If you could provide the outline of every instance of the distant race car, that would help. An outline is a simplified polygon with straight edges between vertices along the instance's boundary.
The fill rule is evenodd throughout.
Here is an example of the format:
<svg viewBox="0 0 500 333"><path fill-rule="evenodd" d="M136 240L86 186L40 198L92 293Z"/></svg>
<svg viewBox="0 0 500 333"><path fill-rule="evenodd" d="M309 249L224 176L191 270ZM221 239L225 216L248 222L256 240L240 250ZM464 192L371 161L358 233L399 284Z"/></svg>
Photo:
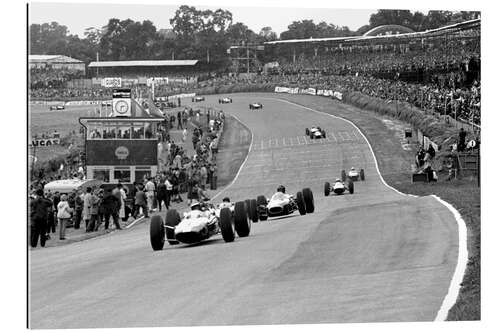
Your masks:
<svg viewBox="0 0 500 333"><path fill-rule="evenodd" d="M201 208L184 213L182 218L177 210L171 209L167 210L165 222L160 215L152 216L150 226L150 240L153 250L157 251L163 249L165 240L171 245L175 245L180 243L191 244L200 242L220 233L225 242L232 242L235 238L235 230L239 237L247 237L250 233L251 225L250 221L255 220L257 215L256 200L254 199L251 206L244 201L240 201L235 203L226 203L216 206L211 203L200 203Z"/></svg>
<svg viewBox="0 0 500 333"><path fill-rule="evenodd" d="M218 100L219 102L219 104L223 104L232 103L232 98L231 98L226 97L222 98Z"/></svg>
<svg viewBox="0 0 500 333"><path fill-rule="evenodd" d="M249 103L249 108L250 110L261 109L263 108L263 105L260 103L251 103L250 105Z"/></svg>
<svg viewBox="0 0 500 333"><path fill-rule="evenodd" d="M359 180L363 181L365 180L365 176L364 169L360 168L359 170L352 167L347 174L346 174L345 170L342 170L341 173L341 177L342 181L345 181L347 177L353 181L357 181Z"/></svg>
<svg viewBox="0 0 500 333"><path fill-rule="evenodd" d="M65 110L65 106L63 105L53 105L52 107L51 105L49 109L52 111L55 110Z"/></svg>
<svg viewBox="0 0 500 333"><path fill-rule="evenodd" d="M308 135L311 139L322 138L326 138L326 131L317 126L313 126L313 127L304 129L307 137Z"/></svg>
<svg viewBox="0 0 500 333"><path fill-rule="evenodd" d="M333 185L328 182L325 182L324 187L324 192L325 196L329 196L332 192L338 195L344 194L346 190L351 194L355 193L354 192L354 184L352 180L348 178L345 182L338 179L333 183Z"/></svg>
<svg viewBox="0 0 500 333"><path fill-rule="evenodd" d="M299 211L300 215L304 215L307 213L314 213L314 200L312 191L308 188L305 188L301 191L297 192L296 196L280 192L275 193L269 200L264 195L257 196L257 208L259 220L264 221L268 219L268 217L273 217L287 215L291 214L297 210Z"/></svg>
<svg viewBox="0 0 500 333"><path fill-rule="evenodd" d="M192 98L192 102L198 102L205 101L205 97L201 96L197 96Z"/></svg>

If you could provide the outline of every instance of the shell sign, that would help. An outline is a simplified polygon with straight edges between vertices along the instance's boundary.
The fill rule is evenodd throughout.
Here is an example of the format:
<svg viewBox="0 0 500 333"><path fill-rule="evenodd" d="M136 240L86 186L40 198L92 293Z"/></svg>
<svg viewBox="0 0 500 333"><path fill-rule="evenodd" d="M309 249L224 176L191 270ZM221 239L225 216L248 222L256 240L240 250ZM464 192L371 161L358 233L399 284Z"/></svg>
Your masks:
<svg viewBox="0 0 500 333"><path fill-rule="evenodd" d="M127 147L123 146L120 146L115 149L115 155L119 160L123 160L127 158L129 155L129 151Z"/></svg>

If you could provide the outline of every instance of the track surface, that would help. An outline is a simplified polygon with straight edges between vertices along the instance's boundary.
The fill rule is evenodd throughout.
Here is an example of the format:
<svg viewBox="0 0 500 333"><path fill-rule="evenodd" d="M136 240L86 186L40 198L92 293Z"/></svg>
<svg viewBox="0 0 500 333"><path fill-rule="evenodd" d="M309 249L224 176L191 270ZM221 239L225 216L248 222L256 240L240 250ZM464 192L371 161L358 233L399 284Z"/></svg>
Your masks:
<svg viewBox="0 0 500 333"><path fill-rule="evenodd" d="M448 290L457 261L458 249L457 225L451 212L431 197L414 198L401 195L384 185L380 179L369 147L356 129L347 122L277 100L236 95L233 103L221 106L224 110L238 117L253 133L253 143L247 160L234 183L217 197L228 196L235 201L274 193L278 184L284 184L290 194L308 186L314 191L316 212L304 216L294 215L252 224L251 236L226 243L219 237L195 246L167 246L163 251L153 252L149 243L149 224L139 225L127 231L62 247L30 251L30 322L32 328L81 328L104 327L315 323L404 321L428 321L434 319ZM323 184L340 176L340 171L352 166L365 168L366 182L355 182L355 195L323 197ZM318 125L327 130L328 138L314 141L304 136L305 126ZM260 100L264 105L264 111L248 111L248 103ZM218 96L209 96L205 104L216 104Z"/></svg>

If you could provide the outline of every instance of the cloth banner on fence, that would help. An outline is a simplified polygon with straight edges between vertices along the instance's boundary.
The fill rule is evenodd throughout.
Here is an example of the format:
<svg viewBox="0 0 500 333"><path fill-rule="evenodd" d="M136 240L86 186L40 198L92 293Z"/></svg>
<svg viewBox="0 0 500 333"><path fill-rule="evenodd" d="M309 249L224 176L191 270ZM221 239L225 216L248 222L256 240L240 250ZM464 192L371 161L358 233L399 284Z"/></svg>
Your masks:
<svg viewBox="0 0 500 333"><path fill-rule="evenodd" d="M342 93L338 92L334 92L333 95L333 97L339 100L342 100Z"/></svg>
<svg viewBox="0 0 500 333"><path fill-rule="evenodd" d="M316 89L314 88L310 88L306 89L306 90L305 94L314 95L316 95Z"/></svg>
<svg viewBox="0 0 500 333"><path fill-rule="evenodd" d="M291 94L297 94L299 93L299 89L298 87L296 88L289 88L288 93Z"/></svg>
<svg viewBox="0 0 500 333"><path fill-rule="evenodd" d="M278 93L287 93L289 92L289 88L285 87L275 87L275 92Z"/></svg>
<svg viewBox="0 0 500 333"><path fill-rule="evenodd" d="M191 98L196 96L196 94L194 93L184 93L176 95L168 96L168 100L174 100L180 98Z"/></svg>

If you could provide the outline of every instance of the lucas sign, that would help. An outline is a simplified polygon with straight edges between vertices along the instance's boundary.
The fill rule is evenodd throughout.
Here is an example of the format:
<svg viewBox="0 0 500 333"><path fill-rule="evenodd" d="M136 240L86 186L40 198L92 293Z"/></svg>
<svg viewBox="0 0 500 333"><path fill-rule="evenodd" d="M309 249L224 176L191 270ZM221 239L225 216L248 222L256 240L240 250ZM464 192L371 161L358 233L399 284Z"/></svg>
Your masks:
<svg viewBox="0 0 500 333"><path fill-rule="evenodd" d="M60 143L60 139L58 138L53 138L51 139L35 139L31 141L31 146L36 147L49 147L55 145L59 145Z"/></svg>
<svg viewBox="0 0 500 333"><path fill-rule="evenodd" d="M120 77L116 78L113 78L110 77L102 79L101 84L101 86L109 88L120 88L122 85L122 81Z"/></svg>

